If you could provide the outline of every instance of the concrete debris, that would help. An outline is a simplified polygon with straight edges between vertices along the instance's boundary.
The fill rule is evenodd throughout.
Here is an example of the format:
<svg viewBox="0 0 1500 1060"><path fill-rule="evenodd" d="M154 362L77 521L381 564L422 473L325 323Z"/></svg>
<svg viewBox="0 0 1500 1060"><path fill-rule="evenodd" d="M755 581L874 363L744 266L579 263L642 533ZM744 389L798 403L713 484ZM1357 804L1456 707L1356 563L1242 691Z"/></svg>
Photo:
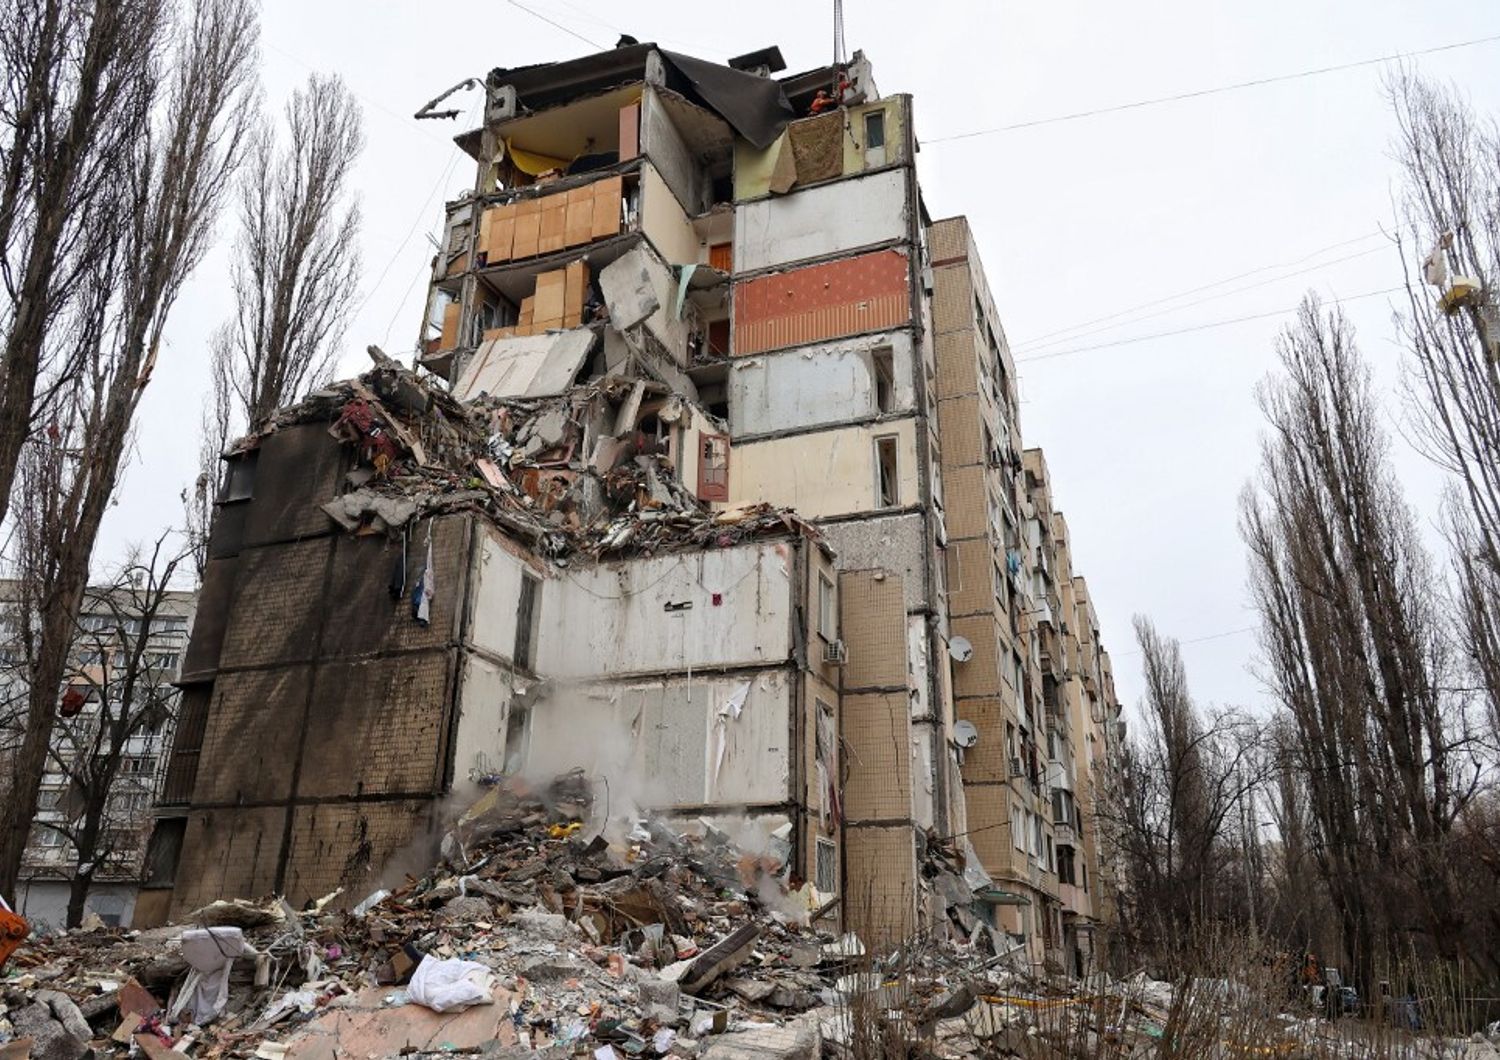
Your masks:
<svg viewBox="0 0 1500 1060"><path fill-rule="evenodd" d="M619 258L600 272L599 281L611 324L622 333L643 322L661 308L651 270L647 251L637 247Z"/></svg>
<svg viewBox="0 0 1500 1060"><path fill-rule="evenodd" d="M698 461L699 437L724 435L726 426L655 379L611 374L553 395L493 397L479 391L467 402L418 376L371 347L375 368L358 379L332 384L308 396L301 404L282 409L260 433L240 441L230 455L253 451L267 435L297 425L321 422L353 451L357 466L342 479L343 492L321 502L323 512L348 533L399 536L414 521L454 511L475 511L552 562L730 547L748 538L792 532L821 542L819 531L789 510L758 504L715 512L685 485L683 461ZM565 343L573 353L594 336L586 329L504 341L538 346Z"/></svg>
<svg viewBox="0 0 1500 1060"><path fill-rule="evenodd" d="M848 1009L836 986L853 975L870 985L860 996L929 1021L961 1009L957 994L993 997L1015 987L1011 973L976 973L991 957L959 930L885 957L870 952L855 933L820 928L782 854L740 851L723 822L652 817L599 825L592 781L576 770L536 788L519 778L492 778L479 799L457 818L430 873L370 895L349 912L330 899L295 912L279 899L219 901L198 913L221 924L127 932L102 928L34 940L18 952L0 998L0 1044L30 1036L32 1056L61 1057L146 1055L300 1060L338 1056L389 1057L466 1052L494 1055L765 1058L818 1057L832 1013ZM926 876L961 872L955 851L929 843Z"/></svg>

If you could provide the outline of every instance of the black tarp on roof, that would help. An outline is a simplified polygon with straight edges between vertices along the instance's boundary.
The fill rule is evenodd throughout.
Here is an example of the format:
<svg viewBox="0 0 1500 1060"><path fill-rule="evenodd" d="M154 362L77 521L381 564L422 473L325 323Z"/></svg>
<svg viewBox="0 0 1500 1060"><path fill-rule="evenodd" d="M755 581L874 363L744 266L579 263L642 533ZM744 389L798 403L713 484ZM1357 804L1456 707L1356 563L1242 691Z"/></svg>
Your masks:
<svg viewBox="0 0 1500 1060"><path fill-rule="evenodd" d="M661 51L664 60L691 85L694 93L709 107L715 111L742 136L758 148L767 148L796 115L779 83L770 79L677 53Z"/></svg>
<svg viewBox="0 0 1500 1060"><path fill-rule="evenodd" d="M658 50L667 68L669 86L721 116L734 130L758 148L768 147L796 115L780 83L722 65L678 53L662 51L650 43L622 47L571 60L509 69L497 68L487 77L491 88L511 84L527 110L538 110L614 86L643 79L650 52Z"/></svg>

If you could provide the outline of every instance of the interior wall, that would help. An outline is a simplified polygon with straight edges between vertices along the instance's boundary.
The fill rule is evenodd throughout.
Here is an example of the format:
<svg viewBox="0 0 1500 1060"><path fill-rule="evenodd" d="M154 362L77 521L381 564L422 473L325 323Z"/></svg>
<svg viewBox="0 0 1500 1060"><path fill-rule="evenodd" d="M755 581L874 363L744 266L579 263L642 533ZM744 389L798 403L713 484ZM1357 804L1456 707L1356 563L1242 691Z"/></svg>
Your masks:
<svg viewBox="0 0 1500 1060"><path fill-rule="evenodd" d="M681 670L688 659L701 668L780 664L791 658L792 546L784 542L768 542L700 552L683 552L565 571L543 584L537 671L551 678L575 680Z"/></svg>
<svg viewBox="0 0 1500 1060"><path fill-rule="evenodd" d="M815 519L876 511L876 437L892 436L896 439L900 507L917 502L919 479L916 456L915 421L907 419L874 425L837 428L736 445L732 448L730 471L730 504L761 502L796 508L803 517Z"/></svg>
<svg viewBox="0 0 1500 1060"><path fill-rule="evenodd" d="M733 435L758 434L833 424L878 414L874 351L889 347L892 367L892 412L910 411L915 407L912 386L912 337L908 331L892 331L730 361L729 399L730 423Z"/></svg>

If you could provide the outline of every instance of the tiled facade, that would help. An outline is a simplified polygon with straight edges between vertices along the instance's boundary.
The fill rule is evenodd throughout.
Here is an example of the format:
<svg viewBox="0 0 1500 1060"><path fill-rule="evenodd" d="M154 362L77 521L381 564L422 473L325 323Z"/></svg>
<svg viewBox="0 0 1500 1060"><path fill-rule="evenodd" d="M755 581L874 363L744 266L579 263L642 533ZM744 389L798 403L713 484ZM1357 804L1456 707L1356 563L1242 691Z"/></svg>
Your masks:
<svg viewBox="0 0 1500 1060"><path fill-rule="evenodd" d="M978 741L964 755L962 774L969 829L981 861L1000 886L1018 897L998 910L1006 929L1025 937L1031 958L1079 975L1095 966L1096 929L1108 915L1108 854L1101 847L1095 801L1116 760L1115 721L1120 713L1092 605L1071 565L1066 521L1054 508L1048 471L1040 449L1021 450L1015 372L966 221L954 217L929 226L928 244L933 256L933 295L948 540L949 615L953 631L968 640L968 658L954 665L955 709L978 733Z"/></svg>

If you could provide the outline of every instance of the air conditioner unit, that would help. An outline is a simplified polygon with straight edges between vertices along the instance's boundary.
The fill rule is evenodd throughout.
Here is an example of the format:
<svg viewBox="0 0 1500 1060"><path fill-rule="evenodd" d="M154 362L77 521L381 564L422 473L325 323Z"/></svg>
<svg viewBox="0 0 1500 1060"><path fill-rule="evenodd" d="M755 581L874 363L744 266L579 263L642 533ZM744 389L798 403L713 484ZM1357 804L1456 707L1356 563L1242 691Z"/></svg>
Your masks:
<svg viewBox="0 0 1500 1060"><path fill-rule="evenodd" d="M847 661L847 653L845 643L840 639L826 642L824 646L823 663L843 666Z"/></svg>
<svg viewBox="0 0 1500 1060"><path fill-rule="evenodd" d="M1013 756L1010 760L1010 777L1017 778L1025 776L1021 758Z"/></svg>

